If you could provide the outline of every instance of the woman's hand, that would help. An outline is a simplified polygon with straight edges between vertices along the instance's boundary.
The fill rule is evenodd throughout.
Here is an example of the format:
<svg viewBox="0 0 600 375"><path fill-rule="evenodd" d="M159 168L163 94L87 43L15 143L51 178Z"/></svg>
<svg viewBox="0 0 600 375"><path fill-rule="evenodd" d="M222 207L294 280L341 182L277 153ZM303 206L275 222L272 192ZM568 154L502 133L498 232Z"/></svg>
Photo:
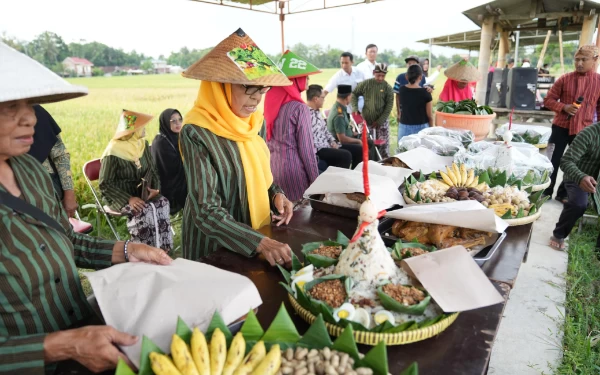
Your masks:
<svg viewBox="0 0 600 375"><path fill-rule="evenodd" d="M149 186L148 189L149 192L148 201L152 200L155 197L159 194L159 190L157 189L151 189Z"/></svg>
<svg viewBox="0 0 600 375"><path fill-rule="evenodd" d="M168 265L172 262L172 258L164 251L161 249L157 248L144 244L138 243L134 243L130 242L128 245L128 249L129 261L133 263L138 262L148 263L151 264Z"/></svg>
<svg viewBox="0 0 600 375"><path fill-rule="evenodd" d="M47 335L44 341L44 359L46 363L49 363L71 359L80 363L93 372L101 372L116 368L119 358L123 359L130 367L135 368L124 354L120 352L117 346L129 346L133 345L138 341L137 337L121 332L109 326L86 326L81 328L55 332Z"/></svg>
<svg viewBox="0 0 600 375"><path fill-rule="evenodd" d="M75 190L65 190L63 199L62 203L64 208L67 213L69 218L73 218L78 207L78 205L74 191Z"/></svg>
<svg viewBox="0 0 600 375"><path fill-rule="evenodd" d="M145 203L141 198L137 197L131 197L128 202L133 212L136 213L143 211L144 207L145 207Z"/></svg>
<svg viewBox="0 0 600 375"><path fill-rule="evenodd" d="M277 210L278 210L280 215L274 214L272 218L274 222L278 220L277 226L284 224L288 225L293 215L293 203L288 200L284 194L279 193L274 196L274 204Z"/></svg>
<svg viewBox="0 0 600 375"><path fill-rule="evenodd" d="M290 268L291 264L291 248L287 245L271 239L267 237L264 237L259 244L257 249L257 253L262 254L272 267L278 264L282 266L285 265Z"/></svg>

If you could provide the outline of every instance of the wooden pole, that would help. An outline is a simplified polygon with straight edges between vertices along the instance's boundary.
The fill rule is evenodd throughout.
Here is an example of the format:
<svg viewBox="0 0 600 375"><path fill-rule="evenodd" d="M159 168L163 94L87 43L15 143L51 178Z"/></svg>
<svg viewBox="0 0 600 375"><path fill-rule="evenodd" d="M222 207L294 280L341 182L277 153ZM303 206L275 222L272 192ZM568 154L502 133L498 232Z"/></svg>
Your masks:
<svg viewBox="0 0 600 375"><path fill-rule="evenodd" d="M584 17L579 44L581 46L591 44L593 43L593 38L597 23L598 23L598 15L594 15L591 17Z"/></svg>
<svg viewBox="0 0 600 375"><path fill-rule="evenodd" d="M483 21L482 25L478 68L481 78L477 84L476 93L476 100L481 105L485 104L488 77L489 65L491 51L490 47L494 36L494 21L492 17L486 17Z"/></svg>
<svg viewBox="0 0 600 375"><path fill-rule="evenodd" d="M432 38L429 38L429 68L431 71L432 67L432 63L433 65L432 58Z"/></svg>
<svg viewBox="0 0 600 375"><path fill-rule="evenodd" d="M510 50L510 48L508 36L508 32L504 31L503 30L500 34L499 46L498 53L498 58L496 67L501 69L505 68L506 64L506 57L508 54Z"/></svg>
<svg viewBox="0 0 600 375"><path fill-rule="evenodd" d="M550 38L552 31L550 30L548 30L545 40L537 65L538 70L543 67L543 63L545 55Z"/></svg>
<svg viewBox="0 0 600 375"><path fill-rule="evenodd" d="M565 70L564 69L564 63L563 44L562 31L559 30L558 32L559 38L559 46L560 56L561 70L561 74L564 74Z"/></svg>

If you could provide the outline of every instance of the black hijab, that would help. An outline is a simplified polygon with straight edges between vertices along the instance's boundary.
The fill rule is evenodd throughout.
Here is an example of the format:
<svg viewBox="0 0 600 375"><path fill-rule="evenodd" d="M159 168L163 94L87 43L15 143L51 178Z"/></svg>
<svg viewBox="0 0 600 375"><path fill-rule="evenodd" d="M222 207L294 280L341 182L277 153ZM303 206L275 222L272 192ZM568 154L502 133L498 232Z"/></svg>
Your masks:
<svg viewBox="0 0 600 375"><path fill-rule="evenodd" d="M430 63L428 58L423 58L419 63L419 64L421 67L423 72L423 76L427 78L428 76L428 72L430 68L431 68ZM424 66L426 60L429 64L428 70L426 71L424 70Z"/></svg>
<svg viewBox="0 0 600 375"><path fill-rule="evenodd" d="M181 117L181 113L176 109L168 108L161 113L159 120L159 133L165 137L173 147L177 150L178 148L178 141L179 135L178 133L174 133L171 129L170 123L171 117L174 113L178 113Z"/></svg>
<svg viewBox="0 0 600 375"><path fill-rule="evenodd" d="M33 138L34 142L28 153L42 163L47 159L50 154L50 152L58 140L57 136L61 133L61 129L49 113L44 108L39 105L33 106L37 121Z"/></svg>
<svg viewBox="0 0 600 375"><path fill-rule="evenodd" d="M162 112L159 119L159 134L154 138L151 150L159 174L161 185L161 193L170 201L171 215L184 207L187 194L187 186L183 164L179 150L178 143L179 134L171 131L170 124L170 120L173 113L181 114L178 110L169 108Z"/></svg>

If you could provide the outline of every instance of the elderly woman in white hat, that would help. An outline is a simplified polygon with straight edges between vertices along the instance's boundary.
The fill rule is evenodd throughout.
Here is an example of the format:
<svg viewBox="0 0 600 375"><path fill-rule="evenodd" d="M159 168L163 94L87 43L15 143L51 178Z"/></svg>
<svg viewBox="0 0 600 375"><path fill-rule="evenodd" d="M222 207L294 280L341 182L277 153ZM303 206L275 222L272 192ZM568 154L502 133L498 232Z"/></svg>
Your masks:
<svg viewBox="0 0 600 375"><path fill-rule="evenodd" d="M17 374L53 372L58 362L72 360L95 372L112 369L123 356L117 346L133 345L137 338L104 325L85 326L94 315L82 288L77 267L100 269L128 261L168 264L172 261L162 250L141 244L100 239L74 233L62 204L56 199L51 179L42 165L27 153L32 144L36 119L32 105L56 102L86 95L87 89L71 85L35 61L0 42L0 153L0 252L2 259L0 270L0 372Z"/></svg>

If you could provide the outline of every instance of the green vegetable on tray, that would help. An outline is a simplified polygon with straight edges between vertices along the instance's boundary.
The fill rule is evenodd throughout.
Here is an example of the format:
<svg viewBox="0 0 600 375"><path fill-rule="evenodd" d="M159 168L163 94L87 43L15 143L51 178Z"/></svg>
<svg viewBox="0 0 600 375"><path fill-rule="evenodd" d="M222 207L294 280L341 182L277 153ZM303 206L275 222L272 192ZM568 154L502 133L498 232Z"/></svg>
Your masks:
<svg viewBox="0 0 600 375"><path fill-rule="evenodd" d="M459 102L451 101L443 102L445 101L439 101L436 105L436 111L446 113L468 115L490 115L494 113L492 109L488 106L478 106L474 100L470 99L466 99Z"/></svg>

